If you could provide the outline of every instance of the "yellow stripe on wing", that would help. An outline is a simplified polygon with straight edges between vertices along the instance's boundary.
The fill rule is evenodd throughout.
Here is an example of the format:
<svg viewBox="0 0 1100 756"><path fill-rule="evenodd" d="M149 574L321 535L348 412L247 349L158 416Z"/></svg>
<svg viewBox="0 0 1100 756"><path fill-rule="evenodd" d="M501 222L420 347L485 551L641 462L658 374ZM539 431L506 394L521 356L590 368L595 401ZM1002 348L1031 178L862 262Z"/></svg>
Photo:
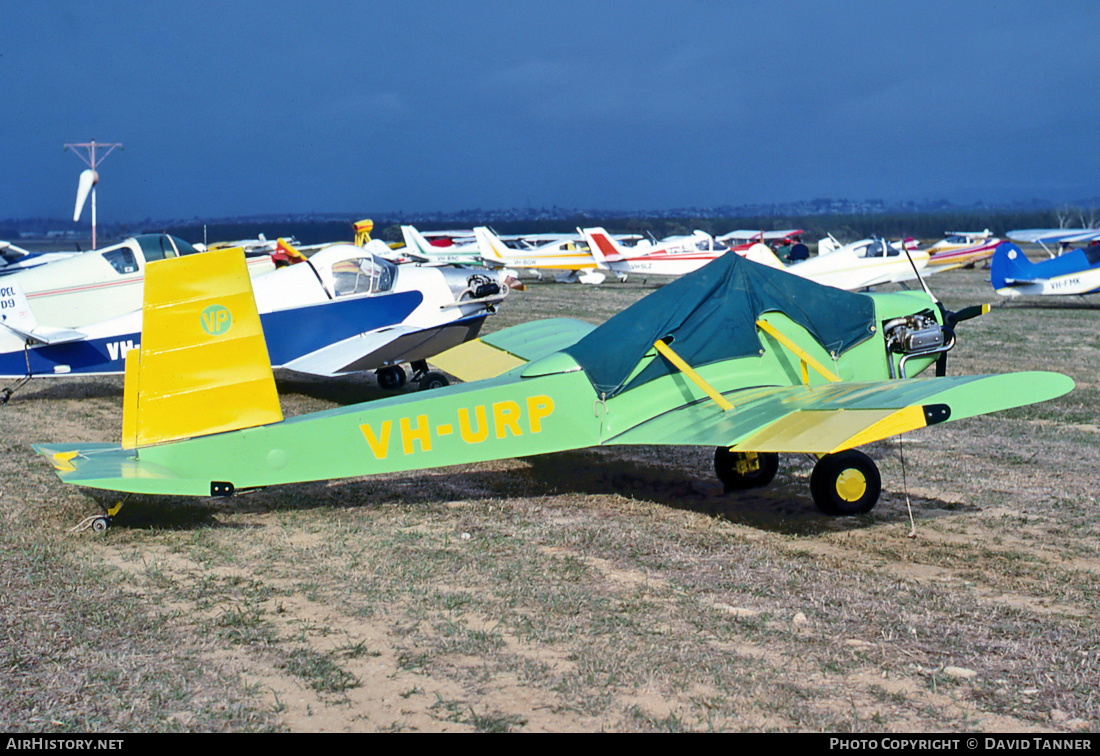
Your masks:
<svg viewBox="0 0 1100 756"><path fill-rule="evenodd" d="M528 362L508 352L491 346L477 338L454 347L429 359L432 365L466 382L495 377Z"/></svg>

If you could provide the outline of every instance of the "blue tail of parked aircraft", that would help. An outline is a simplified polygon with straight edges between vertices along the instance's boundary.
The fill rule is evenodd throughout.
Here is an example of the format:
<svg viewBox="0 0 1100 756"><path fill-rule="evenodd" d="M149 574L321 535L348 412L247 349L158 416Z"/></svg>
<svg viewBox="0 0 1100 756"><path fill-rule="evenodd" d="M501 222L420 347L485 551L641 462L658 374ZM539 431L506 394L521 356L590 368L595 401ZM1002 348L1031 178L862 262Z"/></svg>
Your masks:
<svg viewBox="0 0 1100 756"><path fill-rule="evenodd" d="M994 289L1001 289L1020 281L1026 281L1034 277L1031 271L1033 264L1023 253L1017 245L1005 241L996 247L991 264L991 282Z"/></svg>

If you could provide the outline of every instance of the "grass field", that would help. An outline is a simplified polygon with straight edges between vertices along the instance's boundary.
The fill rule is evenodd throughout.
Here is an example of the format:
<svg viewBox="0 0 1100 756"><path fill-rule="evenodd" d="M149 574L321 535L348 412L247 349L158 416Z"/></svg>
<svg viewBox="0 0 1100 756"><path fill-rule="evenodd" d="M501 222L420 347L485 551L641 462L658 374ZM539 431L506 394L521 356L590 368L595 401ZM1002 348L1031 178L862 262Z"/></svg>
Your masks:
<svg viewBox="0 0 1100 756"><path fill-rule="evenodd" d="M1100 721L1100 652L1095 621L1100 605L1099 418L1100 300L1050 299L1006 303L990 290L987 270L937 274L928 282L950 308L994 300L994 312L961 325L949 373L1060 370L1076 380L1077 390L1053 402L939 426L867 447L883 471L883 499L870 515L834 520L816 512L807 490L812 459L785 456L774 484L752 493L724 495L712 479L712 449L610 448L347 481L293 486L161 511L131 507L105 535L68 530L98 508L83 492L61 484L28 444L39 441L118 441L122 399L121 379L35 380L0 408L1 618L7 641L0 645L0 731L963 731L1094 731ZM600 322L660 284L633 280L594 287L537 283L509 298L487 331L540 317L567 315ZM281 375L278 385L287 416L381 396L371 379L324 381Z"/></svg>

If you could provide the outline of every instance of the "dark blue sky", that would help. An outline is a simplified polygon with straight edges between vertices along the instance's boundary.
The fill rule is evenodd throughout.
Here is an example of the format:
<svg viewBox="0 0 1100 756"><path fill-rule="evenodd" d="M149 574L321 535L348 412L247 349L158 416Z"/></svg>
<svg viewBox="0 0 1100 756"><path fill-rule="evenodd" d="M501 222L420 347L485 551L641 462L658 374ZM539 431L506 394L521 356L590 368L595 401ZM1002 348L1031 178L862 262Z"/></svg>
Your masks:
<svg viewBox="0 0 1100 756"><path fill-rule="evenodd" d="M0 218L70 215L81 162L61 145L92 140L125 144L100 167L99 221L295 212L370 213L557 205L572 208L635 209L790 201L820 197L1005 201L1038 197L1057 203L1100 196L1100 68L1092 41L1100 24L1097 0L864 2L694 0L613 2L439 1L359 2L324 0L127 1L5 0L0 9L0 102L4 103Z"/></svg>

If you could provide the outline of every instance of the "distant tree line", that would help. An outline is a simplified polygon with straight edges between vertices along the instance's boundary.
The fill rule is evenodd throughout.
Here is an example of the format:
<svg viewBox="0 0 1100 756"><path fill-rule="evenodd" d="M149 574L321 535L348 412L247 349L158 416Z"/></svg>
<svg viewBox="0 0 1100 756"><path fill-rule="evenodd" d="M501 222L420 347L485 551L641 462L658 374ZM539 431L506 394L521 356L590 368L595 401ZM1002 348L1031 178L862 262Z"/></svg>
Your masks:
<svg viewBox="0 0 1100 756"><path fill-rule="evenodd" d="M612 233L636 233L660 238L702 230L717 236L736 229L778 230L795 228L804 230L804 240L811 243L830 234L843 242L874 236L928 240L941 238L947 231L981 231L987 228L1000 237L1011 229L1074 227L1096 227L1100 222L1100 210L1065 206L1046 210L1017 210L1003 209L873 213L838 215L799 215L657 218L578 214L569 218L517 220L485 223L501 234L530 233L574 233L578 227L602 226ZM100 226L101 240L116 240L135 233L167 232L191 242L212 242L254 238L263 233L267 238L294 237L303 245L354 239L353 222L369 215L365 214L345 220L281 220L269 219L198 221L183 223L158 223L147 219L139 224ZM374 236L389 242L401 241L400 224L411 224L423 231L472 227L484 223L473 213L444 222L419 221L416 216L396 217L386 214L376 215ZM0 239L15 240L26 223L0 220ZM34 228L53 221L38 220Z"/></svg>

